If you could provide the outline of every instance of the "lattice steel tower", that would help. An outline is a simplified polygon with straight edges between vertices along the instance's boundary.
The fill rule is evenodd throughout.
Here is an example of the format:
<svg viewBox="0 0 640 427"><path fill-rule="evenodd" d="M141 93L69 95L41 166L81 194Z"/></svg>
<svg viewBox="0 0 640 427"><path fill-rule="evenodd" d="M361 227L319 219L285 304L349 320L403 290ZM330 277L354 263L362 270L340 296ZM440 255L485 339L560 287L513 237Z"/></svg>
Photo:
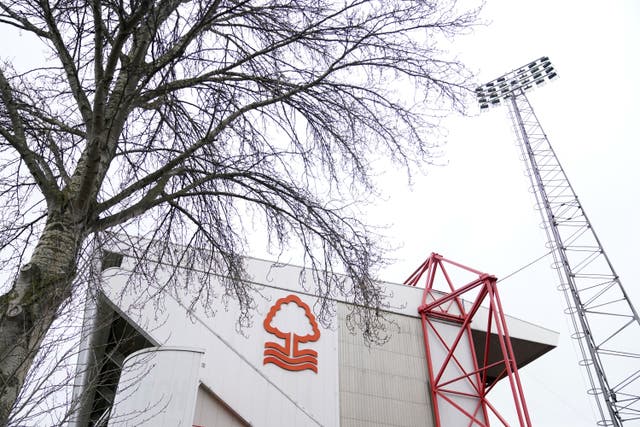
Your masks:
<svg viewBox="0 0 640 427"><path fill-rule="evenodd" d="M557 76L547 56L508 73L476 89L481 111L501 104L507 104L543 221L560 281L559 289L563 291L567 307L564 311L570 315L573 331L572 338L577 340L582 365L586 370L591 394L595 401L599 416L598 425L607 426L640 425L640 319L598 238L526 96L526 92Z"/></svg>

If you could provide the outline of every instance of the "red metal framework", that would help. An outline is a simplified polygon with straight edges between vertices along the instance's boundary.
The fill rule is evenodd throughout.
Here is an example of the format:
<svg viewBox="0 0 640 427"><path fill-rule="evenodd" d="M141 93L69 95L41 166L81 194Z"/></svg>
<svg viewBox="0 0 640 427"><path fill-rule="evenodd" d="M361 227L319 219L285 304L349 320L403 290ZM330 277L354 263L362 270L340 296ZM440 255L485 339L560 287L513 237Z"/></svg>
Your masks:
<svg viewBox="0 0 640 427"><path fill-rule="evenodd" d="M488 399L488 394L499 380L507 377L511 389L519 426L531 426L530 420L503 311L496 285L497 278L444 258L434 252L404 283L413 286L424 284L423 296L418 311L421 317L430 382L430 388L436 426L488 426L492 415L504 426L510 425ZM461 273L472 280L463 279L461 287L454 283Z"/></svg>

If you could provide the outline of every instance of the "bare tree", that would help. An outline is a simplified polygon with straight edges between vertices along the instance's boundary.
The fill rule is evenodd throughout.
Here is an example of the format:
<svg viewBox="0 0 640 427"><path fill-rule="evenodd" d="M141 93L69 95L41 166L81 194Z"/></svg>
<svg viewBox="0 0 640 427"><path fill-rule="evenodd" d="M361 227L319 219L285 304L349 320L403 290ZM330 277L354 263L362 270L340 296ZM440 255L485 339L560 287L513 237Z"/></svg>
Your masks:
<svg viewBox="0 0 640 427"><path fill-rule="evenodd" d="M338 201L371 187L369 160L384 155L407 167L414 160L428 159L435 110L459 106L468 79L463 66L437 49L436 41L457 34L475 22L478 10L464 9L453 0L245 0L167 0L95 1L0 0L0 23L34 35L51 55L42 67L19 73L9 63L0 64L0 258L3 271L18 271L9 291L0 297L0 424L5 425L40 344L63 304L70 299L80 260L93 237L106 230L149 230L154 242L180 242L186 250L208 248L202 261L226 278L226 296L237 299L246 312L252 301L244 286L241 256L252 217L260 213L274 247L300 246L309 265L323 271L343 270L351 281L326 280L323 295L344 291L357 305L380 307L381 293L372 272L382 255L364 224ZM216 305L205 288L196 291L203 305ZM360 318L365 332L371 334L372 317Z"/></svg>

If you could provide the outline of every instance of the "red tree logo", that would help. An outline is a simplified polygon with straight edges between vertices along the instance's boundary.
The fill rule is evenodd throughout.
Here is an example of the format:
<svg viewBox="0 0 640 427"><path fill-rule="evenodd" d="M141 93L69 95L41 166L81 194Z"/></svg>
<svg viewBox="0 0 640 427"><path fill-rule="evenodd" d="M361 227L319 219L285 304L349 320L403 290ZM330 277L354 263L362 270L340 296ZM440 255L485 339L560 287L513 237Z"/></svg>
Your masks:
<svg viewBox="0 0 640 427"><path fill-rule="evenodd" d="M277 336L285 341L283 346L275 342L265 342L264 364L272 363L286 370L293 371L311 370L317 373L317 352L310 349L298 349L299 343L316 342L320 337L320 332L315 318L308 305L303 302L294 294L280 299L272 306L263 323L266 331Z"/></svg>

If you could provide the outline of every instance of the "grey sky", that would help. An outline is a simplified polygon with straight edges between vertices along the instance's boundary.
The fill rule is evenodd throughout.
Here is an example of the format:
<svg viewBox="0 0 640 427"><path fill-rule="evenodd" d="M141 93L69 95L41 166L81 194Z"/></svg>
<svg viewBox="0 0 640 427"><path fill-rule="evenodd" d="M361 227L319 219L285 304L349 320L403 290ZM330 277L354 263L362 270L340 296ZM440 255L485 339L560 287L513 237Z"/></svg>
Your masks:
<svg viewBox="0 0 640 427"><path fill-rule="evenodd" d="M640 73L640 56L637 49L640 3L635 2L555 1L494 1L487 1L483 15L489 25L475 29L473 34L454 46L460 56L478 75L478 83L484 83L541 56L549 56L556 67L560 78L531 93L529 98L608 254L636 306L640 305L640 265L637 261L637 243L640 238L638 219L640 170L637 166L639 150L634 129L640 117L637 77ZM545 237L524 170L506 109L500 108L479 115L476 106L470 106L469 117L454 117L447 121L449 135L443 159L448 165L442 168L429 168L427 176L415 177L414 189L402 191L406 178L385 176L390 195L371 215L377 222L394 224L387 232L402 248L394 254L398 261L383 272L383 278L400 282L432 251L502 278L545 253ZM523 384L534 425L562 427L596 425L569 335L561 294L555 290L557 279L547 259L500 284L504 307L509 314L561 332L560 347L521 371Z"/></svg>
<svg viewBox="0 0 640 427"><path fill-rule="evenodd" d="M581 201L635 305L640 306L640 264L637 260L637 243L640 239L638 220L640 169L637 165L639 150L634 128L640 120L638 76L640 72L640 56L638 52L640 3L633 1L522 1L488 0L483 13L487 24L454 45L459 57L478 73L478 83L483 83L541 56L550 56L561 77L532 93L530 99ZM442 161L447 167L429 168L427 176L415 176L412 189L407 187L406 176L389 172L381 179L380 186L387 197L368 210L367 221L376 224L390 224L385 234L392 236L391 243L402 246L393 255L398 261L382 272L383 279L400 282L433 251L478 269L503 277L545 253L545 238L524 171L506 110L501 108L479 115L475 106L470 105L468 117L452 117L446 120L449 134ZM534 425L564 427L594 425L590 404L568 333L560 293L555 290L557 279L546 260L500 284L505 309L509 314L560 331L560 347L522 371L523 384ZM19 37L11 42L3 41L1 58L23 57L25 46ZM27 60L42 61L43 57L35 50Z"/></svg>

